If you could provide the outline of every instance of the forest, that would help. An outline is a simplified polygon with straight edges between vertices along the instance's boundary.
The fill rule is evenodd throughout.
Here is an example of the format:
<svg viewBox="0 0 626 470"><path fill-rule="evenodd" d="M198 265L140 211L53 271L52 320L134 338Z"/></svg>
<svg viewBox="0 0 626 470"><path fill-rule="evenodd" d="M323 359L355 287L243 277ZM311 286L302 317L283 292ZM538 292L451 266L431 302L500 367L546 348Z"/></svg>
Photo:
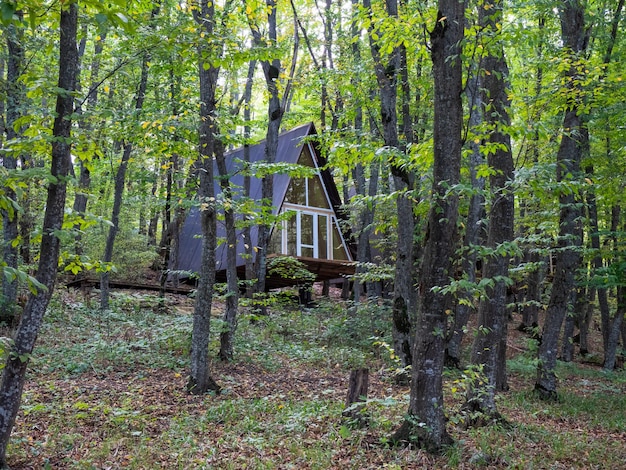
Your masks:
<svg viewBox="0 0 626 470"><path fill-rule="evenodd" d="M2 37L0 59L0 199L2 270L0 301L0 468L619 468L626 459L626 321L626 211L621 209L626 183L626 113L624 0L315 0L0 0ZM340 217L314 215L314 225L336 223L351 248L355 272L335 283L317 283L298 259L272 258L278 227L301 227L301 215L272 208L276 183L284 174L310 188L322 170L336 184ZM304 140L320 154L320 168L281 162L277 157L281 134L308 122L318 131ZM196 211L201 248L199 272L179 270L184 222ZM270 290L269 278L282 268L297 287ZM223 278L216 271L216 252L226 252ZM240 173L230 173L236 148L241 148ZM250 148L264 144L262 160L250 161ZM250 180L259 179L260 197L252 197ZM245 258L245 274L235 263Z"/></svg>

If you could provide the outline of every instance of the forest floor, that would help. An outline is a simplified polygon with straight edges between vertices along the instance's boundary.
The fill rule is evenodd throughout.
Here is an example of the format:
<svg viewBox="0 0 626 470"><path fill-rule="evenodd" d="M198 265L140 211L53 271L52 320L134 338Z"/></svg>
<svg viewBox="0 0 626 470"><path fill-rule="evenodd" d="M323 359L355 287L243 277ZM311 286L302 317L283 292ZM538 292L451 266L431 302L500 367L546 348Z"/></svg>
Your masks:
<svg viewBox="0 0 626 470"><path fill-rule="evenodd" d="M31 366L21 408L8 452L11 469L202 469L385 469L486 468L553 469L626 468L626 372L604 373L598 364L599 356L559 364L559 403L546 403L531 394L535 369L534 342L514 329L519 319L509 322L509 391L499 395L497 406L510 425L464 429L460 406L469 375L452 369L445 374L445 392L449 431L456 443L436 457L416 448L390 448L386 439L402 421L408 405L409 387L396 385L393 379L394 364L387 351L389 309L379 304L365 304L356 319L349 319L341 300L321 301L316 309L300 309L287 297L279 297L267 318L242 315L237 334L235 360L231 363L212 362L212 375L223 388L221 395L191 396L185 392L191 329L192 299L174 294L163 300L149 292L114 292L111 311L100 313L96 293L59 288L50 307ZM360 428L342 419L351 368L366 366L370 369L368 403L369 426ZM220 336L219 303L213 324L214 338ZM215 358L218 345L215 339L210 347Z"/></svg>

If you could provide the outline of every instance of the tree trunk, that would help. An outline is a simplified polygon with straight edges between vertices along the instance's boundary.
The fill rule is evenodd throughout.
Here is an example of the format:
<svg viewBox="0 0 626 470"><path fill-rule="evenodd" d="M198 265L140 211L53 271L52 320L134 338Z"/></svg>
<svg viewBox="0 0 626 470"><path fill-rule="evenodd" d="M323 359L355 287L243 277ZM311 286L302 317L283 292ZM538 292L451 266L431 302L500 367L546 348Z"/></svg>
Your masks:
<svg viewBox="0 0 626 470"><path fill-rule="evenodd" d="M229 180L224 153L218 151L215 154L224 204L224 212L226 235L227 265L226 268L227 284L226 305L224 315L224 319L227 329L220 334L220 349L219 356L222 361L230 361L233 357L233 348L234 336L237 324L237 317L239 297L239 291L237 271L237 244L234 205L232 198L232 191Z"/></svg>
<svg viewBox="0 0 626 470"><path fill-rule="evenodd" d="M485 162L478 144L471 142L469 147L473 150L470 159L470 178L472 190L465 227L463 267L463 273L470 284L476 283L476 271L477 253L473 247L479 244L484 227L483 219L484 215L484 197L483 193L485 184L484 178L477 178L477 167ZM461 344L470 315L475 310L473 293L469 292L463 292L456 307L454 319L447 344L446 357L446 362L449 366L460 367ZM482 122L482 101L479 86L480 80L474 73L467 86L468 99L471 104L469 123L476 130Z"/></svg>
<svg viewBox="0 0 626 470"><path fill-rule="evenodd" d="M447 317L446 311L450 305L449 297L435 288L447 286L452 275L452 258L455 252L456 230L458 215L458 195L450 191L460 180L462 112L461 92L462 88L462 70L460 56L460 44L463 38L464 12L464 3L456 0L440 0L436 24L430 35L434 85L434 157L432 199L428 222L423 260L421 265L419 287L421 295L413 358L411 390L408 417L392 437L394 442L412 442L420 447L436 452L452 441L446 429L443 398L442 377L445 356Z"/></svg>
<svg viewBox="0 0 626 470"><path fill-rule="evenodd" d="M583 241L579 239L579 227L581 212L579 205L579 195L577 191L564 191L559 195L560 217L558 248L553 285L544 325L541 344L538 353L539 358L535 388L540 397L547 399L557 399L555 368L558 350L559 334L575 284L575 273L580 263L579 249ZM565 73L571 93L564 112L563 129L569 130L562 137L557 156L557 181L562 182L580 179L580 164L583 151L579 139L582 134L584 124L579 112L580 101L578 97L580 79L579 72L573 63L585 49L587 40L584 22L584 8L579 0L571 0L563 4L560 8L562 39L572 65Z"/></svg>
<svg viewBox="0 0 626 470"><path fill-rule="evenodd" d="M579 350L581 355L584 356L590 353L589 338L589 331L593 317L594 309L594 303L596 296L597 288L592 286L587 289L587 295L584 304L584 310L582 313L581 322L579 326L579 333L580 337L579 344Z"/></svg>
<svg viewBox="0 0 626 470"><path fill-rule="evenodd" d="M147 232L148 246L156 246L157 230L160 216L159 211L157 208L147 210L149 216ZM155 177L152 183L151 190L151 197L155 199L158 197L159 183L162 176L162 164L157 160L154 164L154 171ZM146 211L145 207L141 209Z"/></svg>
<svg viewBox="0 0 626 470"><path fill-rule="evenodd" d="M624 271L626 264L623 260L623 254L618 251L618 247L614 245L615 259L612 261L620 266L616 269L620 271L618 277L618 283L616 297L617 306L615 314L609 323L609 328L607 341L604 352L604 359L603 368L607 371L611 371L615 368L617 355L624 317L626 313L626 274ZM626 231L626 223L622 228L622 232Z"/></svg>
<svg viewBox="0 0 626 470"><path fill-rule="evenodd" d="M199 26L198 66L200 91L199 160L198 166L199 178L198 196L201 212L202 258L194 310L190 366L190 374L187 384L188 393L199 395L212 391L219 393L221 388L210 376L208 346L209 348L211 311L215 280L215 254L217 242L217 221L215 201L213 158L216 154L223 154L223 147L218 137L219 131L216 119L216 97L220 68L205 62L206 57L222 57L223 46L207 43L203 36L213 37L215 26L215 4L206 0L201 0L198 9L194 11L194 17Z"/></svg>
<svg viewBox="0 0 626 470"><path fill-rule="evenodd" d="M508 317L507 304L507 281L509 273L509 260L512 254L503 246L514 238L514 200L511 186L514 168L510 137L506 130L510 127L508 89L508 72L499 25L502 20L502 0L486 0L484 7L480 9L479 20L489 40L486 56L483 60L484 75L481 88L484 118L490 132L486 139L488 145L493 145L495 150L488 153L488 164L492 171L490 175L491 209L489 214L487 247L494 251L486 256L483 278L494 282L487 289L485 297L480 303L478 313L478 326L473 344L472 363L481 367L486 380L475 382L467 397L466 408L483 413L481 419L500 419L495 400L499 377L501 389L506 386L505 364L501 359L505 349Z"/></svg>
<svg viewBox="0 0 626 470"><path fill-rule="evenodd" d="M368 376L369 372L368 368L352 369L349 380L349 387L346 402L346 406L342 414L343 417L356 421L361 424L365 424L367 421L367 416L362 412L367 399L369 380Z"/></svg>
<svg viewBox="0 0 626 470"><path fill-rule="evenodd" d="M622 326L626 312L626 286L619 286L617 289L617 301L618 305L615 314L610 323L610 327L607 345L605 350L603 368L607 371L612 371L615 367L620 337L622 330Z"/></svg>
<svg viewBox="0 0 626 470"><path fill-rule="evenodd" d="M526 280L527 288L526 286L525 302L522 311L522 321L518 328L521 331L529 333L533 336L538 336L537 329L539 325L539 310L542 304L541 293L541 287L545 269L540 255L537 250L531 248L527 254L527 260L532 266L531 270L528 274Z"/></svg>
<svg viewBox="0 0 626 470"><path fill-rule="evenodd" d="M282 120L289 97L291 80L285 84L282 99L280 98L278 83L280 81L281 63L279 59L275 58L270 61L262 59L261 64L269 94L268 109L268 125L266 135L266 143L264 153L264 163L271 164L275 162L278 145L278 138ZM264 293L266 289L267 265L267 251L272 226L264 220L259 224L256 260L257 292ZM266 0L268 25L268 41L274 47L277 42L277 5L276 0ZM273 196L273 175L269 175L262 178L262 199L261 204L265 211L271 208ZM257 25L251 21L250 25L254 41L257 46L267 47L266 42L263 38ZM295 63L297 49L294 49L294 55L292 59L292 70ZM297 27L294 32L297 38ZM263 312L265 307L260 307Z"/></svg>
<svg viewBox="0 0 626 470"><path fill-rule="evenodd" d="M396 204L398 222L397 231L396 262L394 280L394 294L392 306L392 333L395 354L400 358L403 367L412 364L412 334L413 330L410 313L416 309L417 297L414 279L414 236L415 222L411 192L413 188L414 175L402 168L393 152L401 152L398 134L397 99L397 88L401 62L401 47L394 48L386 64L383 63L379 43L376 37L381 34L372 25L369 30L369 43L379 90L381 118L384 144L390 149L389 160L396 190L398 194ZM398 9L397 0L385 0L386 12L389 17L398 18ZM371 0L364 0L363 5L371 13Z"/></svg>
<svg viewBox="0 0 626 470"><path fill-rule="evenodd" d="M111 222L105 246L105 249L102 261L109 264L112 260L114 244L119 227L119 216L121 211L126 172L133 148L133 144L129 142L125 142L123 146L123 151L122 158L115 177L114 201L112 209ZM135 97L134 110L139 113L142 110L145 98L147 87L149 66L150 62L150 54L146 52L142 60L141 75L137 93ZM103 311L109 309L109 298L110 294L109 283L109 271L102 273L100 284L101 291L100 302L100 306ZM151 23L158 13L159 9L158 5L153 8L151 15Z"/></svg>
<svg viewBox="0 0 626 470"><path fill-rule="evenodd" d="M119 227L119 215L121 210L126 171L132 150L132 144L125 143L122 158L115 177L114 192L114 199L111 218L111 225L107 236L104 253L102 261L109 264L112 260L114 244ZM100 308L104 311L109 309L110 288L109 287L109 271L101 273L100 286Z"/></svg>
<svg viewBox="0 0 626 470"><path fill-rule="evenodd" d="M23 36L21 22L24 13L17 10L16 14L18 20L6 27L7 50L8 48L7 67L6 112L6 136L9 141L16 139L20 136L21 132L15 129L15 124L21 116L25 98L24 84L20 79L24 65L24 51L22 45ZM2 245L3 251L3 260L7 267L16 270L18 266L18 247L13 244L18 238L18 214L16 209L12 207L12 210L2 209L0 215L2 219L3 229ZM0 301L0 322L11 326L17 315L16 307L17 299L18 283L16 279L10 279L2 275L2 297ZM7 171L12 172L17 169L18 155L10 151L3 153L2 164ZM13 201L17 199L15 191L12 187L7 186L3 188L5 198Z"/></svg>
<svg viewBox="0 0 626 470"><path fill-rule="evenodd" d="M73 96L76 84L78 65L78 54L76 41L78 9L77 3L71 3L60 11L59 71L58 89L65 91L57 95L56 112L53 129L51 174L53 179L48 185L46 205L43 224L39 263L36 275L36 280L44 286L35 293L30 294L15 335L13 346L2 374L0 385L0 468L7 468L6 450L19 408L27 368L43 319L44 314L53 292L57 275L60 241L57 234L62 228L65 207L67 178L70 172L71 162L71 146L70 141L74 101Z"/></svg>
<svg viewBox="0 0 626 470"><path fill-rule="evenodd" d="M244 146L243 153L246 170L250 162L250 148L249 143L250 135L251 107L252 89L254 74L256 67L256 59L249 62L248 73L243 97L244 109L244 126L243 130L244 134ZM244 241L245 257L245 279L250 282L246 283L246 297L251 298L254 292L251 282L256 276L254 265L254 248L252 244L250 225L246 223L242 232L242 236ZM245 198L250 198L251 177L248 172L245 173L243 189Z"/></svg>
<svg viewBox="0 0 626 470"><path fill-rule="evenodd" d="M561 343L561 355L560 359L564 362L570 362L573 360L574 350L574 333L577 322L577 318L579 315L581 304L581 300L578 295L578 289L573 288L570 294L570 298L568 304L569 306L566 314L563 331L563 335Z"/></svg>
<svg viewBox="0 0 626 470"><path fill-rule="evenodd" d="M101 33L95 43L94 54L90 68L90 83L87 97L86 98L88 110L93 110L97 104L98 98L98 79L100 67L100 62L104 44L106 33ZM73 209L74 213L80 215L81 219L85 217L88 200L88 195L91 184L91 173L88 165L81 159L79 162L79 167L78 188L75 195ZM75 250L78 255L82 254L82 233L79 229L79 225L75 227ZM89 120L82 120L78 122L80 126L87 134L93 129ZM77 106L77 113L82 113L81 106Z"/></svg>

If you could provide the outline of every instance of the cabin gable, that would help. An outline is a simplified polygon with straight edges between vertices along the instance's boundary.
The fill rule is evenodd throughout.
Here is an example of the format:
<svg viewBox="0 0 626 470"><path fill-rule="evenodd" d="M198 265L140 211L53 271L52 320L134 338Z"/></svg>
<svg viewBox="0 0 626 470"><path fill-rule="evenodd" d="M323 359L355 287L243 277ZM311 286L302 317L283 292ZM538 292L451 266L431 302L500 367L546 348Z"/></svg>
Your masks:
<svg viewBox="0 0 626 470"><path fill-rule="evenodd" d="M320 167L318 161L314 156L316 151L312 145L308 143L303 145L297 163L316 170L316 174L312 177L291 177L283 201L277 212L292 215L280 222L273 228L270 240L269 253L317 259L351 261L352 257L339 226L337 216L328 190L322 179L322 172L327 170Z"/></svg>

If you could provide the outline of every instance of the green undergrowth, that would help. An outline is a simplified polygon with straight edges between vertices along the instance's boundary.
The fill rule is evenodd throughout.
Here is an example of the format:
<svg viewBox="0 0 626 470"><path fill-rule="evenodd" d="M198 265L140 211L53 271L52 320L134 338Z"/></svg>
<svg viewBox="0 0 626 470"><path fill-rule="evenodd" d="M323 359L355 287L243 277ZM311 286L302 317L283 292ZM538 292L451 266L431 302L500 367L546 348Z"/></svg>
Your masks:
<svg viewBox="0 0 626 470"><path fill-rule="evenodd" d="M268 369L281 368L280 356L285 357L295 363L312 365L323 368L340 366L347 368L365 367L373 363L386 362L390 367L394 364L388 361L388 354L374 346L379 335L384 335L387 340L391 342L390 333L385 331L392 316L387 306L370 303L359 308L354 315L349 315L343 303L321 300L316 308L303 308L292 302L273 309L271 315L258 317L243 316L239 324L239 333L236 340L241 360L249 359L262 362Z"/></svg>
<svg viewBox="0 0 626 470"><path fill-rule="evenodd" d="M242 310L236 338L234 362L225 364L212 360L211 373L224 389L220 395L190 396L185 391L192 322L193 301L184 297L160 298L153 294L114 293L109 312L100 312L97 298L72 291L59 291L51 303L30 368L29 378L9 452L11 468L98 469L102 468L167 469L314 469L511 468L515 469L572 468L622 468L626 457L626 377L623 371L607 374L597 367L576 363L558 363L559 402L542 402L532 392L535 362L529 349L509 361L511 390L498 396L498 408L507 423L465 430L462 412L463 391L476 372L447 371L444 377L448 430L456 442L437 457L420 450L389 447L389 437L404 418L409 399L409 387L396 385L393 379L394 361L390 357L389 310L387 305L371 303L352 308L339 301L320 301L317 308L306 309L286 300L270 309L269 315L259 317ZM350 370L356 367L370 368L370 387L361 422L342 419ZM224 326L216 310L212 325L211 357L216 358L220 331Z"/></svg>

